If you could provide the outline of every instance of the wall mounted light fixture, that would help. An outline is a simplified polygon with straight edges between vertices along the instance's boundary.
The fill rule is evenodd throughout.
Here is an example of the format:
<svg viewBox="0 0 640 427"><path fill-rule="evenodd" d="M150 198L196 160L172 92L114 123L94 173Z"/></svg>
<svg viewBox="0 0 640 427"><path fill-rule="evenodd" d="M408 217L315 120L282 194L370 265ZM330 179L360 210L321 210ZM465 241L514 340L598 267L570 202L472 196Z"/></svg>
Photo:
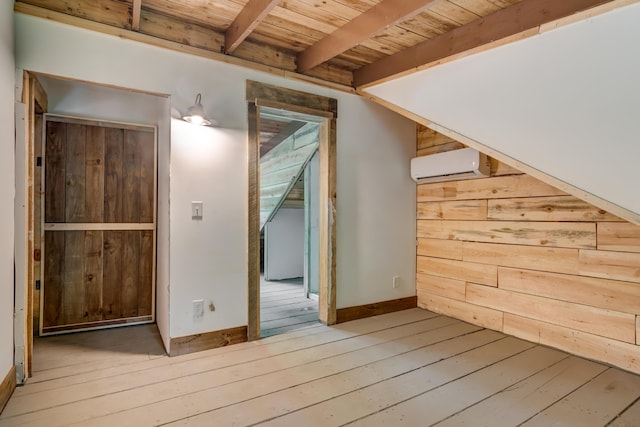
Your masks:
<svg viewBox="0 0 640 427"><path fill-rule="evenodd" d="M211 121L205 117L204 109L201 103L201 95L199 92L196 97L195 104L188 109L186 114L183 117L184 120L190 123L197 125L201 125L206 126L211 125Z"/></svg>

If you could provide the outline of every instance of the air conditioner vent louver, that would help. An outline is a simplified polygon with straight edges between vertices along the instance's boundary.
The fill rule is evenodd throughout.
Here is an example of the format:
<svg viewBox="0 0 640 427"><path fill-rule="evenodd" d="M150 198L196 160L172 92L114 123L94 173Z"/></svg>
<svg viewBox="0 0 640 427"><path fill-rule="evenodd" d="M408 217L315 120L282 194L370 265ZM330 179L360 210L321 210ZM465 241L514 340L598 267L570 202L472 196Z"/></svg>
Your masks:
<svg viewBox="0 0 640 427"><path fill-rule="evenodd" d="M411 175L414 180L419 183L438 182L486 177L490 175L490 162L487 156L471 148L456 150L415 158L411 160Z"/></svg>

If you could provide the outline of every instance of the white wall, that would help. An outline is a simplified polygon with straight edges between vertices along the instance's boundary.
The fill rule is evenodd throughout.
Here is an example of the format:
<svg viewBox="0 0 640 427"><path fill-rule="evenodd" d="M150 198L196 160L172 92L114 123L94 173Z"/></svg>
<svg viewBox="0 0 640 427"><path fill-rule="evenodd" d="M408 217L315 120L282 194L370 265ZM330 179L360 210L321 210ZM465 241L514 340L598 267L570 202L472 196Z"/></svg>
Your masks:
<svg viewBox="0 0 640 427"><path fill-rule="evenodd" d="M208 330L215 330L247 324L247 283L246 180L246 137L242 131L236 130L200 127L178 120L172 120L171 201L171 337L184 336ZM192 300L204 299L206 308L211 300L217 309L213 312L206 310L204 319L193 319ZM203 220L192 220L191 215L191 201L203 201Z"/></svg>
<svg viewBox="0 0 640 427"><path fill-rule="evenodd" d="M170 137L170 101L167 97L159 96L66 80L60 80L39 75L39 80L48 95L48 113L94 118L98 119L157 126L158 152L158 192L157 241L156 308L156 319L160 333L168 350L170 336L169 331L169 183Z"/></svg>
<svg viewBox="0 0 640 427"><path fill-rule="evenodd" d="M57 79L47 76L37 76L47 94L48 102L48 112L81 117L98 118L119 122L151 125L156 127L162 115L170 115L170 108L165 101L167 97L96 85L74 81Z"/></svg>
<svg viewBox="0 0 640 427"><path fill-rule="evenodd" d="M304 209L294 209L284 208L279 210L271 220L265 224L264 235L264 276L266 280L278 280L304 277L304 238L305 232Z"/></svg>
<svg viewBox="0 0 640 427"><path fill-rule="evenodd" d="M19 67L50 74L171 95L172 107L185 111L200 91L205 109L220 125L215 128L198 128L179 121L172 121L170 188L171 201L170 246L170 336L174 337L244 325L247 321L247 116L245 98L245 80L250 79L337 98L339 105L337 137L338 143L337 286L339 307L409 296L415 294L415 186L409 177L408 164L415 151L415 128L412 122L356 96L234 66L103 35L16 13L17 61ZM214 300L216 311L206 312L203 319L194 320L191 312L193 299ZM204 217L202 221L191 221L190 204L192 200L204 200ZM407 285L392 290L390 278L399 274Z"/></svg>
<svg viewBox="0 0 640 427"><path fill-rule="evenodd" d="M415 295L415 247L416 243L415 218L415 185L410 177L409 162L416 152L416 125L378 105L357 97L345 97L338 106L340 115L337 126L338 136L338 147L337 186L338 202L337 235L339 240L337 255L338 276L337 301L338 308L365 304ZM400 275L400 284L397 289L392 289L392 277Z"/></svg>
<svg viewBox="0 0 640 427"><path fill-rule="evenodd" d="M0 2L0 381L3 380L13 365L13 316L14 282L13 276L14 266L14 147L15 142L14 109L15 93L14 95L15 80L13 18L13 1Z"/></svg>
<svg viewBox="0 0 640 427"><path fill-rule="evenodd" d="M640 215L640 202L636 183L640 182L640 145L637 140L640 133L640 56L638 52L640 37L640 4L637 3L581 22L372 87L366 91L440 125L450 129L585 191Z"/></svg>

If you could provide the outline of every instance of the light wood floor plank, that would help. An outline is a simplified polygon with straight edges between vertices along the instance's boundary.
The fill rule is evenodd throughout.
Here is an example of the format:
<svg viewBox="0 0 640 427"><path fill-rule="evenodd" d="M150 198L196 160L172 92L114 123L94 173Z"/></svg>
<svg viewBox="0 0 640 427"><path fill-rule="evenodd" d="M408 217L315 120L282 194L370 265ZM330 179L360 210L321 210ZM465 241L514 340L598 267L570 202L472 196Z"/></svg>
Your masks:
<svg viewBox="0 0 640 427"><path fill-rule="evenodd" d="M392 407L360 420L356 425L380 426L385 425L420 425L429 426L493 394L499 390L506 388L538 371L554 364L568 356L565 354L545 347L534 347L525 351L503 359L462 378L452 380L448 383L400 403ZM475 387L474 384L482 384L482 387Z"/></svg>
<svg viewBox="0 0 640 427"><path fill-rule="evenodd" d="M266 329L268 330L261 331L261 338L267 338L273 336L275 336L304 328L311 327L317 324L317 320L312 322L303 323L297 324L293 324L276 328Z"/></svg>
<svg viewBox="0 0 640 427"><path fill-rule="evenodd" d="M328 377L351 371L365 365L393 357L416 348L440 341L450 339L462 333L468 333L479 330L474 326L457 322L446 327L438 327L431 333L427 332L406 336L400 339L309 363L294 368L290 368L227 385L181 396L169 402L164 402L98 419L92 419L91 424L97 426L111 426L138 419L148 411L153 410L153 424L164 424L204 412L213 406L221 408L231 405L238 401L256 398ZM237 399L240 394L243 399Z"/></svg>
<svg viewBox="0 0 640 427"><path fill-rule="evenodd" d="M308 301L299 297L292 297L292 298L282 301L261 302L261 310L267 311L274 310L281 310L286 308L290 308L295 305L299 305L302 303L309 305Z"/></svg>
<svg viewBox="0 0 640 427"><path fill-rule="evenodd" d="M317 315L317 309L314 309L314 307L309 307L307 302L307 304L296 304L291 306L287 306L265 310L261 311L261 320L265 321L272 320L294 316L303 314L316 313Z"/></svg>
<svg viewBox="0 0 640 427"><path fill-rule="evenodd" d="M316 322L318 317L316 313L304 313L299 315L291 316L287 316L279 319L267 320L261 323L261 327L264 327L266 329L276 328L284 326L303 323Z"/></svg>
<svg viewBox="0 0 640 427"><path fill-rule="evenodd" d="M271 354L272 348L250 349L246 351L222 354L212 359L199 359L173 363L170 370L165 367L131 373L121 378L112 377L48 392L37 398L17 399L7 406L3 415L13 423L26 425L46 419L53 425L63 425L81 421L115 412L138 407L227 384L238 384L239 380L248 379L289 368L384 344L389 341L416 334L430 327L420 322L405 323L402 318L396 318L396 322L366 323L354 328L360 332L355 334L331 328L326 334L318 334L297 339L307 344L298 343L296 350L289 346L287 351L275 355ZM424 321L436 328L458 321L443 317L432 317ZM89 407L83 400L92 399L93 406ZM33 407L44 406L41 411L33 412ZM292 342L284 341L286 349ZM309 346L309 341L315 341L315 345ZM366 337L357 338L364 333Z"/></svg>
<svg viewBox="0 0 640 427"><path fill-rule="evenodd" d="M274 301L282 299L295 298L301 297L304 298L303 288L292 290L283 290L266 293L261 293L261 300L266 301Z"/></svg>
<svg viewBox="0 0 640 427"><path fill-rule="evenodd" d="M151 361L145 356L141 362L137 356L125 355L123 360L130 362L121 364L117 355L108 360L102 360L97 363L91 363L42 372L29 380L28 387L20 387L13 394L17 396L34 393L103 378L126 374L140 370L168 366L176 363L236 352L247 352L254 353L256 348L267 346L263 353L273 355L292 351L340 339L344 339L394 326L421 321L437 316L436 314L417 309L394 313L394 316L387 316L371 330L371 323L364 319L330 328L320 325L315 325L300 331L291 332L284 336L275 336L257 341L228 346L185 355L175 358L163 358ZM320 338L311 336L317 334L326 334ZM243 355L233 360L243 361ZM71 339L73 335L66 335L67 339ZM132 348L137 345L131 342ZM36 351L40 351L39 346Z"/></svg>
<svg viewBox="0 0 640 427"><path fill-rule="evenodd" d="M261 307L261 315L268 313L276 313L280 311L294 310L306 307L310 307L310 302L306 299L302 301L290 304L276 305L273 307ZM310 309L313 309L312 305Z"/></svg>
<svg viewBox="0 0 640 427"><path fill-rule="evenodd" d="M227 407L195 416L175 423L175 425L248 425L278 417L351 392L373 384L379 383L411 370L418 369L438 361L445 357L453 356L504 338L501 334L486 330L482 330L448 340L438 342L350 370L341 375L334 375ZM464 324L457 324L431 333L433 339L447 330L465 328Z"/></svg>
<svg viewBox="0 0 640 427"><path fill-rule="evenodd" d="M607 427L637 427L639 423L640 417L640 397L627 409L618 417L610 423Z"/></svg>
<svg viewBox="0 0 640 427"><path fill-rule="evenodd" d="M19 396L103 378L107 378L156 367L166 367L178 363L185 363L193 360L230 353L239 352L240 356L230 356L231 363L239 363L268 355L275 355L315 346L337 340L344 339L392 327L429 319L438 315L417 309L408 311L400 312L395 316L388 316L374 327L365 319L332 328L320 325L315 325L304 330L292 332L282 337L270 337L266 339L184 355L177 358L166 358L150 361L145 357L143 362L137 362L137 356L125 355L121 356L133 360L131 364L119 365L119 359L113 358L94 364L87 364L43 372L30 379L27 387L21 387L16 390L15 395ZM261 348L261 352L256 353L256 348ZM71 339L73 335L66 335L67 339ZM216 363L223 363L219 357ZM58 376L52 373L58 371ZM247 359L246 354L252 355ZM133 347L137 344L129 343Z"/></svg>
<svg viewBox="0 0 640 427"><path fill-rule="evenodd" d="M251 425L326 426L350 424L372 426L517 426L640 426L640 376L639 376L419 309L413 309L327 327L317 324L260 340L171 358L156 353L158 333L153 325L148 325L49 337L36 341L35 374L26 385L17 389L0 417L0 426L143 426L161 424L203 426ZM292 306L266 309L272 324L285 323L289 309L302 318ZM301 325L290 325L269 329L278 332ZM292 284L279 283L279 293Z"/></svg>
<svg viewBox="0 0 640 427"><path fill-rule="evenodd" d="M81 367L77 366L55 370L58 374L53 376L51 371L46 372L48 378L42 379L42 372L30 379L27 387L20 387L14 392L14 396L21 396L87 382L103 378L107 378L161 366L169 368L174 363L205 358L226 353L241 351L258 346L274 344L278 342L294 340L306 336L327 332L327 327L317 324L302 330L297 330L281 336L275 336L253 342L224 347L183 355L174 359L166 357L149 360L145 358L144 360L120 365L105 361L98 364L90 364Z"/></svg>
<svg viewBox="0 0 640 427"><path fill-rule="evenodd" d="M472 426L477 427L516 426L530 418L592 379L607 369L606 366L575 357L569 357L528 378L509 387L437 424L438 427L457 427Z"/></svg>
<svg viewBox="0 0 640 427"><path fill-rule="evenodd" d="M301 296L297 296L288 294L283 296L273 297L269 297L261 298L261 307L272 307L279 306L283 304L294 303L299 302Z"/></svg>
<svg viewBox="0 0 640 427"><path fill-rule="evenodd" d="M545 426L543 427L567 426L598 427L606 425L640 396L640 377L632 376L618 369L610 368L582 387L531 419L522 425L528 427ZM640 419L637 419L636 425L640 424Z"/></svg>
<svg viewBox="0 0 640 427"><path fill-rule="evenodd" d="M46 371L56 369L77 365L82 365L88 363L92 363L107 359L112 359L116 355L122 355L126 359L128 354L140 355L147 359L165 355L165 351L160 337L153 336L146 339L139 338L128 341L117 346L113 346L103 349L98 346L84 345L60 347L56 349L56 356L43 359L34 353L34 364L37 368L36 372ZM131 342L136 342L136 349L131 348Z"/></svg>
<svg viewBox="0 0 640 427"><path fill-rule="evenodd" d="M307 298L304 290L303 279L297 279L279 282L267 281L261 275L260 288L260 334L261 338L272 336L311 326L318 321L318 302Z"/></svg>
<svg viewBox="0 0 640 427"><path fill-rule="evenodd" d="M421 321L437 315L420 309L413 309L389 314L382 318L375 318L363 319L335 326L331 328L321 327L317 330L314 326L311 332L302 331L296 338L305 338L282 346L291 346L280 351L292 351L297 348L316 345L315 339L307 336L317 333L329 333L338 334L333 338L342 339L368 333L375 322L374 330L381 330L388 327ZM111 371L114 367L123 372L131 372L137 370L140 363L148 362L148 357L144 355L121 355L115 354L110 358L97 362L51 370L40 373L29 380L29 385L39 382L47 382L57 379L66 381L79 375L93 376L105 370ZM295 331L282 339L276 336L256 341L184 355L179 358L165 359L155 362L162 366L173 363L177 360L188 360L250 349L254 349L258 346L271 344L282 341L290 341L291 334L298 335ZM270 351L278 352L270 347ZM129 367L125 365L136 365ZM106 377L111 375L99 376Z"/></svg>
<svg viewBox="0 0 640 427"><path fill-rule="evenodd" d="M260 425L271 426L288 426L295 425L318 426L338 426L360 419L359 425L365 426L376 425L394 426L398 420L393 412L385 413L379 417L367 417L386 408L424 394L430 390L438 389L445 384L470 374L477 370L523 352L530 348L537 349L532 344L513 338L508 338L442 361L371 386L276 419ZM425 425L423 418L425 414L421 403L415 403L413 416L406 425ZM431 401L436 406L446 405L447 400L438 399ZM454 396L455 401L464 396Z"/></svg>

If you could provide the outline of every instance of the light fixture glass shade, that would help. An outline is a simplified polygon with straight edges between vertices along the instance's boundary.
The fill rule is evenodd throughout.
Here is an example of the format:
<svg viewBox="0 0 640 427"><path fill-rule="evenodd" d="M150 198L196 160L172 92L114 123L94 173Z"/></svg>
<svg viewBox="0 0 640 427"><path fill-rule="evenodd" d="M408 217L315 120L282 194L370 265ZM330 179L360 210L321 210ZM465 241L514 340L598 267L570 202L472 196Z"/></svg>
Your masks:
<svg viewBox="0 0 640 427"><path fill-rule="evenodd" d="M190 123L197 125L201 125L206 126L211 125L211 121L208 120L205 116L204 109L201 103L201 93L197 94L195 104L188 109L186 114L183 117L184 120Z"/></svg>

